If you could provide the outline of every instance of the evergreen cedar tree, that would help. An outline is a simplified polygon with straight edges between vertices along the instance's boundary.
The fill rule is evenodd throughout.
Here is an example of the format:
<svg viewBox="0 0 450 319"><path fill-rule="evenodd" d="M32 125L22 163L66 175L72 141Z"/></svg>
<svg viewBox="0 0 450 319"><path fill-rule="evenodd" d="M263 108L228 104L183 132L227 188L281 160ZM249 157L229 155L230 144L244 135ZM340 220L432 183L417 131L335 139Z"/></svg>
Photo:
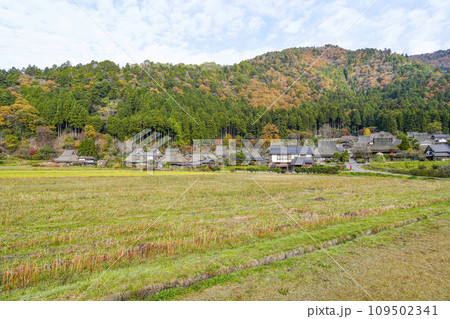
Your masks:
<svg viewBox="0 0 450 319"><path fill-rule="evenodd" d="M91 156L98 157L98 151L95 144L94 140L91 138L84 138L81 142L78 148L78 154L81 156Z"/></svg>
<svg viewBox="0 0 450 319"><path fill-rule="evenodd" d="M401 142L398 146L399 149L405 151L410 150L412 147L406 135L405 134L401 134L399 137L401 138Z"/></svg>
<svg viewBox="0 0 450 319"><path fill-rule="evenodd" d="M54 127L55 134L65 131L80 132L88 124L96 133L108 134L121 140L134 135L145 128L169 134L176 142L187 144L198 138L220 138L229 134L233 137L252 138L269 135L284 138L297 132L314 132L326 123L334 128L347 129L351 135L366 127L392 132L423 131L430 130L449 134L450 109L449 74L440 68L413 61L405 56L372 49L349 51L335 46L297 82L294 81L312 61L322 54L326 47L316 48L300 48L268 53L232 66L221 66L213 63L198 65L176 65L145 62L146 68L189 114L172 101L137 65L119 66L112 62L106 61L73 66L68 62L60 66L42 69L32 66L22 69L0 70L0 134L26 138L35 136L37 127L43 126ZM265 111L293 82L295 84L266 112ZM264 111L263 116L253 124ZM91 147L88 152L95 153Z"/></svg>

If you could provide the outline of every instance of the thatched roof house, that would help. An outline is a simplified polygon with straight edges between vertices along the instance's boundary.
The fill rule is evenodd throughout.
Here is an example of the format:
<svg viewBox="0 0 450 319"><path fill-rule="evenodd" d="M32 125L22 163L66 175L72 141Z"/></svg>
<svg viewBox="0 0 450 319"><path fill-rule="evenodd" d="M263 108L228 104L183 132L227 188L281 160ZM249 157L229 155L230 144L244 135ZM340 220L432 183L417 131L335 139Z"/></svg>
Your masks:
<svg viewBox="0 0 450 319"><path fill-rule="evenodd" d="M161 168L165 165L163 164L169 163L173 166L185 166L189 163L188 162L182 155L179 151L179 149L166 149L166 151L164 155L161 159L158 164Z"/></svg>
<svg viewBox="0 0 450 319"><path fill-rule="evenodd" d="M75 150L65 150L59 157L54 159L55 162L62 163L77 163L79 162L79 158L76 153Z"/></svg>
<svg viewBox="0 0 450 319"><path fill-rule="evenodd" d="M217 156L212 153L209 149L202 149L204 150L200 150L200 152L194 152L191 159L191 163L193 166L197 166L201 165L208 164L214 165L218 160Z"/></svg>
<svg viewBox="0 0 450 319"><path fill-rule="evenodd" d="M230 152L227 146L221 145L217 145L216 148L215 152L215 156L219 158L228 158Z"/></svg>
<svg viewBox="0 0 450 319"><path fill-rule="evenodd" d="M359 136L358 140L351 148L352 153L357 154L369 154L370 152L370 148L373 138L372 136Z"/></svg>
<svg viewBox="0 0 450 319"><path fill-rule="evenodd" d="M139 148L138 149L134 149L127 157L124 162L128 165L131 165L147 163L152 161L156 161L158 159L162 156L161 152L156 148L152 149L147 152L144 152L143 149Z"/></svg>
<svg viewBox="0 0 450 319"><path fill-rule="evenodd" d="M397 149L396 145L394 145L392 137L374 137L373 142L373 144L371 148L372 153L389 153L389 152L397 150Z"/></svg>
<svg viewBox="0 0 450 319"><path fill-rule="evenodd" d="M314 156L319 159L324 159L331 158L335 152L340 153L341 153L341 150L339 149L338 148L335 140L319 140L318 143L318 147L314 152Z"/></svg>

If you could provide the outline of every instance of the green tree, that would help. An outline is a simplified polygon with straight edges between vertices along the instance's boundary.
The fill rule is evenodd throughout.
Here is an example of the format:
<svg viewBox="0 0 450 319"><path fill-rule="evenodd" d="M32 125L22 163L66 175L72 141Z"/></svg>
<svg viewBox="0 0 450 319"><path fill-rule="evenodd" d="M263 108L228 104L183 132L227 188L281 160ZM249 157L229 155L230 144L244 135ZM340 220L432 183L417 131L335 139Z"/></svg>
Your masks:
<svg viewBox="0 0 450 319"><path fill-rule="evenodd" d="M55 152L53 148L49 146L46 145L39 149L39 150L37 154L39 158L43 160L47 160L55 156Z"/></svg>
<svg viewBox="0 0 450 319"><path fill-rule="evenodd" d="M5 138L4 142L5 142L7 150L10 152L12 152L16 150L19 145L19 139L17 136L13 135L9 134L11 135L6 135Z"/></svg>
<svg viewBox="0 0 450 319"><path fill-rule="evenodd" d="M98 157L98 151L95 145L95 143L93 139L91 138L86 138L82 140L78 148L78 153L82 156L91 156Z"/></svg>
<svg viewBox="0 0 450 319"><path fill-rule="evenodd" d="M245 155L241 150L240 152L236 154L236 161L239 166L246 158Z"/></svg>
<svg viewBox="0 0 450 319"><path fill-rule="evenodd" d="M396 146L401 150L406 151L411 149L411 145L406 135L404 134L402 134L398 136L401 139L401 143L398 145Z"/></svg>
<svg viewBox="0 0 450 319"><path fill-rule="evenodd" d="M436 121L429 123L426 128L426 132L430 134L435 134L442 133L442 126L441 122L437 121Z"/></svg>

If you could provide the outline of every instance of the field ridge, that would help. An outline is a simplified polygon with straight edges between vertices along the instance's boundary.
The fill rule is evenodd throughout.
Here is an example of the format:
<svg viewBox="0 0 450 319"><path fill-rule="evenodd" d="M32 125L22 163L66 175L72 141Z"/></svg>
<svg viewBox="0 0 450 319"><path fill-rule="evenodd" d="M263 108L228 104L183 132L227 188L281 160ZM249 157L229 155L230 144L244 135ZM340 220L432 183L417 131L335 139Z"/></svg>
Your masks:
<svg viewBox="0 0 450 319"><path fill-rule="evenodd" d="M203 273L194 278L182 279L176 279L169 283L163 284L159 284L140 289L136 292L123 292L106 297L105 300L114 301L139 300L168 300L173 299L173 295L177 295L176 291L179 289L188 289L197 284L211 280L214 282L220 277L225 276L244 270L266 266L292 258L311 253L320 249L327 249L345 243L349 242L361 237L371 236L386 230L398 228L437 216L445 214L444 210L423 216L416 217L386 225L381 226L353 235L347 235L320 243L320 248L316 245L310 245L296 249L269 255L256 261L222 269L221 274L214 274L210 272Z"/></svg>

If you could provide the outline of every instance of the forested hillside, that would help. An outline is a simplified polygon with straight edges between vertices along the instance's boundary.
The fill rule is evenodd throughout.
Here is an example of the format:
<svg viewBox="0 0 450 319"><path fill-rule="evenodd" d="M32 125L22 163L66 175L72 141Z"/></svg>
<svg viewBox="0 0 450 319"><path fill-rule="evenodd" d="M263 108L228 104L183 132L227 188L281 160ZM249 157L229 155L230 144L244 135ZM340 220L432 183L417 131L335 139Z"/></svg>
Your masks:
<svg viewBox="0 0 450 319"><path fill-rule="evenodd" d="M410 60L411 59L417 62L424 62L429 64L434 67L439 67L446 71L450 69L450 49L446 49L448 50L441 50L431 53L410 56Z"/></svg>
<svg viewBox="0 0 450 319"><path fill-rule="evenodd" d="M79 132L87 125L92 125L96 131L123 140L146 128L168 133L180 143L189 143L196 138L219 138L228 133L234 136L249 137L259 136L264 125L271 122L277 126L282 137L288 137L291 132L315 131L324 124L355 133L360 129L371 127L391 132L404 131L436 131L449 132L450 111L449 74L440 69L385 50L368 49L353 51L328 46L317 48L297 48L268 53L231 66L222 66L211 63L199 65L163 64L146 61L141 65L128 65L121 67L111 61L95 62L73 66L68 62L62 65L41 69L31 66L23 70L13 69L0 71L0 137L13 134L20 138L34 136L37 127L50 126L56 133ZM287 93L253 125L254 121L289 87ZM180 106L168 97L163 90L171 94ZM320 61L309 67L327 49ZM193 117L187 116L182 107ZM143 69L148 71L152 80Z"/></svg>

